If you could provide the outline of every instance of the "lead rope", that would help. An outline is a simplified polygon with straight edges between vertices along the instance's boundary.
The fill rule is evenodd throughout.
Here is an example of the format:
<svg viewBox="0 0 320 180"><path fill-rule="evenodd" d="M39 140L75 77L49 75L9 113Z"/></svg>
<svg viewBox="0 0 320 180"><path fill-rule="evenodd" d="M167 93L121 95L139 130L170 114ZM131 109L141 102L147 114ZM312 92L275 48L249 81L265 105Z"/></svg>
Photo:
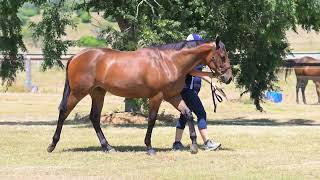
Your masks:
<svg viewBox="0 0 320 180"><path fill-rule="evenodd" d="M214 111L216 114L217 105L216 100L216 98L219 103L223 101L222 97L218 94L216 93L217 89L225 98L226 96L226 95L223 90L214 86L213 84L212 77L210 82L211 88L212 97L214 106ZM210 69L213 75L215 73Z"/></svg>

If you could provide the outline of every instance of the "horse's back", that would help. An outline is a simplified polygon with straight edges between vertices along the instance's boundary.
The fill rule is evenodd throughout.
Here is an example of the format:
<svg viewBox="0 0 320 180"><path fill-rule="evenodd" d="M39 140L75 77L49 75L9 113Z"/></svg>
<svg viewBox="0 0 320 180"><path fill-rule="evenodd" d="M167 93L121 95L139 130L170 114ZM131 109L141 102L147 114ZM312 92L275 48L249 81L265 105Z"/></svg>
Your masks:
<svg viewBox="0 0 320 180"><path fill-rule="evenodd" d="M296 63L301 64L303 64L303 66L297 66L294 68L296 76L299 78L301 78L313 80L320 80L320 67L316 65L312 65L308 66L308 64L315 64L320 63L320 60L314 58L312 57L307 56L300 58L296 60Z"/></svg>
<svg viewBox="0 0 320 180"><path fill-rule="evenodd" d="M177 80L177 71L173 63L171 62L169 53L164 53L155 49L145 48L134 51L121 51L105 48L92 48L90 49L85 49L73 57L69 64L68 73L70 80L71 89L93 89L96 87L100 87L110 92L115 95L126 97L150 97L161 91L166 91L169 86L173 88L172 84L178 84L179 87L174 87L178 89L183 88L183 83L175 83Z"/></svg>

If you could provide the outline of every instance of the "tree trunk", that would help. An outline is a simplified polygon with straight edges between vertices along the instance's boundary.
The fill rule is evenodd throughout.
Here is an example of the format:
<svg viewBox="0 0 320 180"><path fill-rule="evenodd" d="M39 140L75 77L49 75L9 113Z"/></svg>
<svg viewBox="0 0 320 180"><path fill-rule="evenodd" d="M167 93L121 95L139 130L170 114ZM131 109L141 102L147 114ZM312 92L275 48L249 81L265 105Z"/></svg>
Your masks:
<svg viewBox="0 0 320 180"><path fill-rule="evenodd" d="M122 32L128 31L128 40L130 41L134 41L135 39L135 28L133 24L130 24L128 20L123 18L124 17L116 17L116 20L119 26L121 32Z"/></svg>
<svg viewBox="0 0 320 180"><path fill-rule="evenodd" d="M125 112L134 112L134 108L132 102L131 104L132 99L130 98L125 98L124 103L125 101Z"/></svg>
<svg viewBox="0 0 320 180"><path fill-rule="evenodd" d="M130 25L129 21L128 20L123 18L124 17L116 17L116 20L119 26L121 32L129 31L128 32L128 41L134 41L135 37L134 29L134 25ZM125 112L133 112L134 110L133 104L131 103L132 99L130 98L125 98L124 103L125 101Z"/></svg>

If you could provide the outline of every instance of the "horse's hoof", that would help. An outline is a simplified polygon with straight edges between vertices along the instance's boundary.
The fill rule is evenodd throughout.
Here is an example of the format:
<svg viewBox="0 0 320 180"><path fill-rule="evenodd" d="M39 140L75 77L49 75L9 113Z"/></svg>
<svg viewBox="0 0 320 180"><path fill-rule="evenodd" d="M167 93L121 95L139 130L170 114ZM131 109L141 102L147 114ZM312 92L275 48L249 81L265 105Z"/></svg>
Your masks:
<svg viewBox="0 0 320 180"><path fill-rule="evenodd" d="M155 155L156 155L156 151L152 148L151 148L147 150L147 154L152 156Z"/></svg>
<svg viewBox="0 0 320 180"><path fill-rule="evenodd" d="M103 152L110 153L116 152L116 151L113 147L109 146L107 147L103 147Z"/></svg>
<svg viewBox="0 0 320 180"><path fill-rule="evenodd" d="M197 154L198 152L198 145L196 144L191 144L190 147L191 154Z"/></svg>
<svg viewBox="0 0 320 180"><path fill-rule="evenodd" d="M49 153L50 153L54 150L56 145L52 143L48 146L47 151Z"/></svg>

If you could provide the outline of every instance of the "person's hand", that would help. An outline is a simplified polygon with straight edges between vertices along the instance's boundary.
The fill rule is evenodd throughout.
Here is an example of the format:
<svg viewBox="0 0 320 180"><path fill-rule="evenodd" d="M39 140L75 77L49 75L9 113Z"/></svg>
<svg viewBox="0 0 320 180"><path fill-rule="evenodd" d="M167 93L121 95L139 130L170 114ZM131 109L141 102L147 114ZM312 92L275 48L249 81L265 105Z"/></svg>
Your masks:
<svg viewBox="0 0 320 180"><path fill-rule="evenodd" d="M210 77L211 79L215 77L216 76L212 73L209 73L208 77L209 75L209 79Z"/></svg>

